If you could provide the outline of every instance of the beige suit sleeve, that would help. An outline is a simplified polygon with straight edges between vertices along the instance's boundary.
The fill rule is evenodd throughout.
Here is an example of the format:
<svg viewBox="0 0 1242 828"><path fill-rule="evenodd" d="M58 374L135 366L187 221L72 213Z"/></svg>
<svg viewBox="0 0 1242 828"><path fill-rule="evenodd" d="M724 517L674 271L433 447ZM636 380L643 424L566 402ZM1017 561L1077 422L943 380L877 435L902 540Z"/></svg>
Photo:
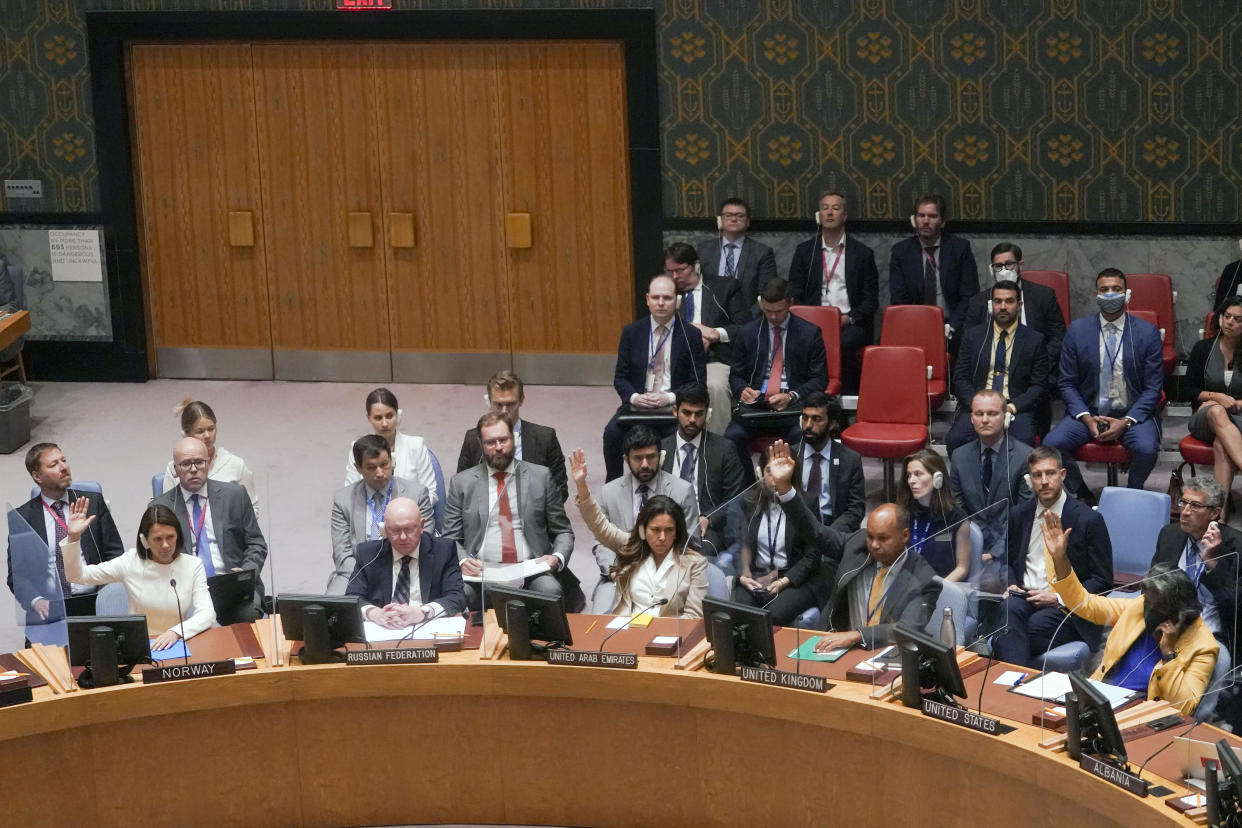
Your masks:
<svg viewBox="0 0 1242 828"><path fill-rule="evenodd" d="M602 545L614 551L618 550L628 541L629 533L619 528L607 518L596 499L591 495L584 501L579 501L575 498L581 517L597 541Z"/></svg>

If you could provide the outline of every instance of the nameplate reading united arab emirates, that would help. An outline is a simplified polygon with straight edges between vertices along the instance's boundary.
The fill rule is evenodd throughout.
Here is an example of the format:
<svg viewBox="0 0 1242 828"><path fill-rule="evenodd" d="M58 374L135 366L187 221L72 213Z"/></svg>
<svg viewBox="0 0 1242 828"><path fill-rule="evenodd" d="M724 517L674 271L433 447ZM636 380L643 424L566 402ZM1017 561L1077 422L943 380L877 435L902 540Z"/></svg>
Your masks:
<svg viewBox="0 0 1242 828"><path fill-rule="evenodd" d="M638 667L637 653L625 653L603 652L586 650L548 649L546 654L548 663L572 666L585 666L609 668L634 669Z"/></svg>
<svg viewBox="0 0 1242 828"><path fill-rule="evenodd" d="M807 675L772 669L747 666L740 666L739 671L740 676L743 681L819 693L824 693L831 687L822 676Z"/></svg>
<svg viewBox="0 0 1242 828"><path fill-rule="evenodd" d="M146 684L206 677L210 677L236 674L236 665L232 658L220 661L204 662L186 664L182 663L165 665L142 670L142 682Z"/></svg>
<svg viewBox="0 0 1242 828"><path fill-rule="evenodd" d="M405 664L438 663L438 652L434 646L426 647L405 647L385 649L361 650L352 650L346 653L346 663L350 665Z"/></svg>
<svg viewBox="0 0 1242 828"><path fill-rule="evenodd" d="M1112 783L1140 797L1148 796L1148 783L1137 776L1113 765L1083 753L1080 758L1080 767L1096 776Z"/></svg>
<svg viewBox="0 0 1242 828"><path fill-rule="evenodd" d="M922 708L925 715L944 721L968 728L990 735L1000 735L1000 720L971 712L967 709L925 699L922 702Z"/></svg>

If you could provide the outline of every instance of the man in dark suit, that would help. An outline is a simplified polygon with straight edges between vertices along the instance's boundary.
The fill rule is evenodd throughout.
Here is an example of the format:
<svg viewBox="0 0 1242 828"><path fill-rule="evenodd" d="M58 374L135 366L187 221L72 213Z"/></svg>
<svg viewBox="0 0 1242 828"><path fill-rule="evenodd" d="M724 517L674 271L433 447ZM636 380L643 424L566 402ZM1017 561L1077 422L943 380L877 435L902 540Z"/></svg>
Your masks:
<svg viewBox="0 0 1242 828"><path fill-rule="evenodd" d="M694 327L701 337L703 348L707 354L706 385L711 401L708 429L715 434L723 433L728 423L732 406L729 385L729 377L733 348L732 342L742 325L749 321L750 317L736 279L701 276L697 252L689 244L677 242L665 249L665 274L674 279L680 302L679 314L684 322Z"/></svg>
<svg viewBox="0 0 1242 828"><path fill-rule="evenodd" d="M761 424L750 422L746 416L751 413L796 411L809 393L825 390L828 381L827 360L822 336L819 327L790 314L789 282L778 277L768 281L759 300L764 316L747 324L738 333L730 382L732 394L740 405L724 435L736 446L749 482L753 478L748 443L753 434L765 427ZM786 428L789 439L796 441L799 437L798 425L795 421Z"/></svg>
<svg viewBox="0 0 1242 828"><path fill-rule="evenodd" d="M918 199L911 220L917 234L894 245L890 259L890 304L936 304L944 309L947 326L946 337L962 329L968 302L980 289L976 262L969 241L943 232L948 217L945 201L939 194L929 194Z"/></svg>
<svg viewBox="0 0 1242 828"><path fill-rule="evenodd" d="M813 514L818 515L822 523L844 533L852 532L859 528L865 513L865 481L860 454L837 441L846 426L844 411L838 398L823 392L813 392L805 398L800 420L802 439L795 447L794 457L796 465L794 479Z"/></svg>
<svg viewBox="0 0 1242 828"><path fill-rule="evenodd" d="M950 453L972 439L973 428L967 403L979 390L988 389L1000 392L1006 399L1006 411L1013 417L1008 429L1014 438L1031 446L1035 442L1039 412L1046 406L1051 386L1048 367L1048 358L1042 335L1019 322L1024 294L1017 282L1001 281L994 284L990 291L992 310L990 321L965 329L953 370L952 386L959 405L956 417L945 440Z"/></svg>
<svg viewBox="0 0 1242 828"><path fill-rule="evenodd" d="M1101 628L1076 615L1069 615L1049 586L1053 573L1048 572L1044 547L1044 515L1049 512L1058 516L1063 527L1073 530L1069 538L1068 557L1074 571L1085 590L1096 594L1106 592L1112 585L1112 555L1110 538L1102 515L1067 494L1064 485L1066 475L1059 451L1046 445L1031 450L1028 459L1028 471L1036 498L1010 510L1009 545L1009 587L1003 604L1007 619L1005 629L993 639L992 650L995 658L1009 663L1038 667L1045 652L1063 644L1081 640L1094 650L1101 641Z"/></svg>
<svg viewBox="0 0 1242 828"><path fill-rule="evenodd" d="M845 196L832 189L820 194L816 216L819 231L816 237L799 244L795 251L789 273L789 279L793 303L797 305L834 306L841 310L841 331L840 342L843 390L847 394L857 394L860 376L861 350L874 342L874 318L879 306L878 273L872 249L855 238L846 236L844 225L848 216Z"/></svg>
<svg viewBox="0 0 1242 828"><path fill-rule="evenodd" d="M424 520L418 504L409 498L394 498L384 512L384 538L365 542L358 547L355 566L345 594L362 598L364 617L381 626L398 629L436 617L460 615L466 605L461 572L458 565L455 542L447 538L436 538L424 531Z"/></svg>
<svg viewBox="0 0 1242 828"><path fill-rule="evenodd" d="M100 493L73 489L70 465L56 443L36 443L27 452L24 463L40 493L14 509L34 534L10 531L8 551L8 585L26 616L26 624L40 624L59 620L63 615L80 616L95 615L96 588L71 584L65 578L59 543L67 534L66 514L70 504L84 496L90 503L88 515L97 516L81 537L81 550L87 564L98 564L122 555L124 548L107 504Z"/></svg>
<svg viewBox="0 0 1242 828"><path fill-rule="evenodd" d="M696 249L702 265L703 276L737 279L749 315L758 316L757 297L768 280L778 275L773 248L747 236L750 212L748 204L740 198L728 198L721 204L718 222L720 234L717 238L701 242Z"/></svg>
<svg viewBox="0 0 1242 828"><path fill-rule="evenodd" d="M568 495L568 483L564 455L554 428L520 419L520 406L525 402L523 381L511 370L503 369L492 376L487 382L487 396L490 410L501 415L510 425L514 433L516 458L547 467L564 501ZM465 432L457 466L458 473L479 464L482 459L482 449L479 442L477 429L471 428Z"/></svg>
<svg viewBox="0 0 1242 828"><path fill-rule="evenodd" d="M672 278L661 274L650 281L646 297L650 315L626 326L621 332L613 384L622 403L604 429L603 442L607 481L619 477L623 469L623 443L626 430L618 421L622 414L668 415L665 422L652 421L647 424L663 433L670 433L676 425L670 410L675 398L673 389L689 382L706 382L706 358L701 336L678 317L675 284Z"/></svg>
<svg viewBox="0 0 1242 828"><path fill-rule="evenodd" d="M177 516L187 552L201 558L208 577L231 571L252 570L255 574L255 591L252 605L237 610L237 617L243 621L255 620L262 616L263 585L260 577L267 555L266 543L257 521L250 498L245 489L237 484L208 479L208 456L206 446L197 438L185 437L173 447L173 464L179 483L150 502L170 507Z"/></svg>
<svg viewBox="0 0 1242 828"><path fill-rule="evenodd" d="M1163 386L1163 346L1157 327L1124 312L1128 297L1125 275L1112 267L1100 272L1096 280L1096 297L1101 313L1076 320L1068 330L1063 343L1058 381L1059 393L1066 406L1066 417L1045 437L1044 444L1058 448L1067 459L1068 487L1077 495L1085 489L1080 470L1071 457L1073 452L1089 441L1121 443L1131 455L1127 487L1141 489L1157 461L1161 432L1158 407Z"/></svg>

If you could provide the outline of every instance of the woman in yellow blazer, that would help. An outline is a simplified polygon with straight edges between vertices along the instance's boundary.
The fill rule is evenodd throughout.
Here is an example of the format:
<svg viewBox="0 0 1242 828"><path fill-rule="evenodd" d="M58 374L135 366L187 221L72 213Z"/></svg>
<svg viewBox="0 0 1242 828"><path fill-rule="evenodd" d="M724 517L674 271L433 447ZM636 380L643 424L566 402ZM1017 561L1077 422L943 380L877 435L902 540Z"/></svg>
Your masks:
<svg viewBox="0 0 1242 828"><path fill-rule="evenodd" d="M1102 662L1092 678L1132 689L1146 690L1147 699L1161 699L1178 706L1183 714L1192 715L1207 687L1217 659L1219 645L1201 617L1195 587L1185 572L1168 563L1155 564L1142 581L1142 596L1134 599L1116 599L1088 593L1079 582L1066 555L1067 538L1072 530L1062 530L1057 514L1048 509L1044 514L1045 567L1052 574L1051 587L1074 613L1091 622L1112 627L1104 647Z"/></svg>

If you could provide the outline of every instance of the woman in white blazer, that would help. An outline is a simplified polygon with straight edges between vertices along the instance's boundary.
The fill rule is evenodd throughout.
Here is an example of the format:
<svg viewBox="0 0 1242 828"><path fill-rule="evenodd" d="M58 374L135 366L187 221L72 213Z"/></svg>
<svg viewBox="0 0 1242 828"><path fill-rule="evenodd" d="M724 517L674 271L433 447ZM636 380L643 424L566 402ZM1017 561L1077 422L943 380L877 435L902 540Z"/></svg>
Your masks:
<svg viewBox="0 0 1242 828"><path fill-rule="evenodd" d="M708 587L706 558L687 548L688 534L683 510L677 502L663 494L649 499L639 512L628 541L617 553L617 558L611 572L617 591L617 603L612 614L629 615L642 611L659 600L666 599L667 603L658 608L658 614L667 617L697 618L702 616L702 602Z"/></svg>
<svg viewBox="0 0 1242 828"><path fill-rule="evenodd" d="M395 395L388 388L378 388L369 393L366 399L367 417L374 433L384 438L389 446L394 476L410 480L417 480L424 485L433 504L437 501L437 487L429 453L423 438L402 433L397 430L400 419L400 409ZM347 457L346 473L344 485L349 486L362 479L354 463L352 442Z"/></svg>

